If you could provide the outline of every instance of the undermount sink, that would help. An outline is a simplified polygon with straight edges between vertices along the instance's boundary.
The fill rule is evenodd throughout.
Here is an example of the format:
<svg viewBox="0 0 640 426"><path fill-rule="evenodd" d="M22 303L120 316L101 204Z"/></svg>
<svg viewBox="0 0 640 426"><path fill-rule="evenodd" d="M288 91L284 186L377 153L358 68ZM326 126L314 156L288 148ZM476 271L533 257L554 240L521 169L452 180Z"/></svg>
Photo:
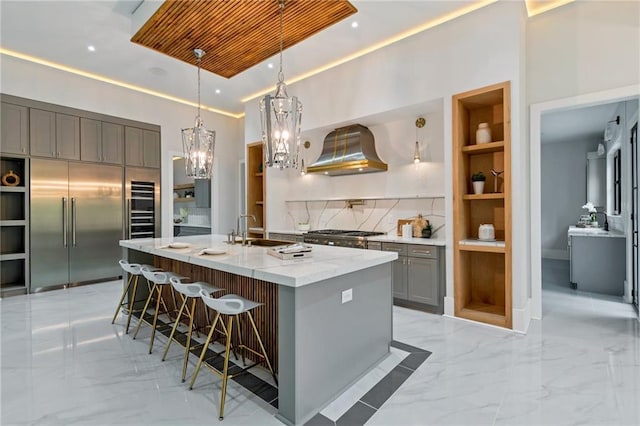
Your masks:
<svg viewBox="0 0 640 426"><path fill-rule="evenodd" d="M251 246L268 247L278 246L292 244L292 242L287 241L267 239L257 238L251 238L247 240L248 242Z"/></svg>

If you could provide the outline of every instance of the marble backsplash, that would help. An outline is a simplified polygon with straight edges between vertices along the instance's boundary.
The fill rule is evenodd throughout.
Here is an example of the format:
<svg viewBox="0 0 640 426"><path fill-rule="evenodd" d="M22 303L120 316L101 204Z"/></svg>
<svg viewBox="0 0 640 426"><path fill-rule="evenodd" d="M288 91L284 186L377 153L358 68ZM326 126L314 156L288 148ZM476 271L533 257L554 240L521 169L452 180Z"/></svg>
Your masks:
<svg viewBox="0 0 640 426"><path fill-rule="evenodd" d="M434 198L396 199L389 198L364 200L364 205L354 205L350 207L348 202L342 200L320 201L286 201L287 213L286 223L288 229L297 229L299 223L310 223L310 230L327 229L348 229L392 233L396 231L398 219L410 219L422 214L433 226L433 238L445 237L445 200L443 196Z"/></svg>

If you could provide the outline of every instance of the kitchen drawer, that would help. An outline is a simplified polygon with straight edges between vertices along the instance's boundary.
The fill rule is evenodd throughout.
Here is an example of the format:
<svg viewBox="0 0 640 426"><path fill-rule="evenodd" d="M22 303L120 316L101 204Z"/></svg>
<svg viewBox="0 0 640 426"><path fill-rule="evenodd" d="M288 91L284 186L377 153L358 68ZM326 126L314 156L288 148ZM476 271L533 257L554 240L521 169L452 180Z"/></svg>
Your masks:
<svg viewBox="0 0 640 426"><path fill-rule="evenodd" d="M436 246L426 245L408 245L408 256L413 257L417 257L434 259L438 259L438 250Z"/></svg>
<svg viewBox="0 0 640 426"><path fill-rule="evenodd" d="M371 250L382 250L382 243L380 242L374 242L371 241L367 242L367 248Z"/></svg>
<svg viewBox="0 0 640 426"><path fill-rule="evenodd" d="M382 250L385 251L390 251L398 253L398 255L402 256L406 256L408 251L407 249L407 245L406 244L398 243L383 243L382 246Z"/></svg>
<svg viewBox="0 0 640 426"><path fill-rule="evenodd" d="M271 233L270 231L269 235L269 239L284 241L296 242L297 241L296 234L280 233Z"/></svg>

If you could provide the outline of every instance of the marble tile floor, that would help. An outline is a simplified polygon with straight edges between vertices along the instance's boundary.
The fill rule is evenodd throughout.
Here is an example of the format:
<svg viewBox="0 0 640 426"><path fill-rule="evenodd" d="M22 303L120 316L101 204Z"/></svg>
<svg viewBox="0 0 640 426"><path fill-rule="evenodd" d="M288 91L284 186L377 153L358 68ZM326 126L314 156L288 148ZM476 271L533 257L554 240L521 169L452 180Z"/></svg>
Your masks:
<svg viewBox="0 0 640 426"><path fill-rule="evenodd" d="M543 293L544 321L533 321L527 336L444 317L394 307L394 339L433 352L377 410L371 411L366 425L569 425L575 424L640 425L640 327L632 307L618 301L572 290L563 281L561 264L556 275L545 264ZM142 328L136 342L123 333L123 320L109 324L120 290L119 283L113 282L31 295L7 298L0 301L1 336L0 419L1 425L143 425L200 425L216 423L219 398L219 378L203 369L192 392L180 382L181 348L174 344L166 362L159 361L167 338L160 336L153 354L148 355L148 327ZM225 425L278 425L274 407L237 384L229 384ZM400 348L393 348L391 356L369 377L364 378L321 412L329 424L352 424L345 415L355 406L369 410L363 400L369 387L407 358Z"/></svg>

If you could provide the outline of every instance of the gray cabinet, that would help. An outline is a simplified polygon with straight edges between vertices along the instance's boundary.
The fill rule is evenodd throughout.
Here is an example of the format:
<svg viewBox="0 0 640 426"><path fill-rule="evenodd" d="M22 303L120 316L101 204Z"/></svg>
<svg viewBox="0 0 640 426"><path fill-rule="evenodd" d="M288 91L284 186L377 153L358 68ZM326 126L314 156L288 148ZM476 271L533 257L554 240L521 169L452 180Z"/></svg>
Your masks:
<svg viewBox="0 0 640 426"><path fill-rule="evenodd" d="M29 116L30 118L30 153L34 156L75 160L80 160L80 126L78 117L59 113L31 108Z"/></svg>
<svg viewBox="0 0 640 426"><path fill-rule="evenodd" d="M81 118L81 133L82 161L97 162L122 165L122 154L124 138L124 131L122 125L115 124L91 119Z"/></svg>
<svg viewBox="0 0 640 426"><path fill-rule="evenodd" d="M125 129L125 162L127 166L136 166L143 167L143 148L142 129L126 126Z"/></svg>
<svg viewBox="0 0 640 426"><path fill-rule="evenodd" d="M410 307L438 313L443 313L444 281L441 271L443 264L438 247L434 246L397 243L382 243L382 251L393 251L398 253L398 259L393 262L393 288L394 304Z"/></svg>
<svg viewBox="0 0 640 426"><path fill-rule="evenodd" d="M125 128L125 161L127 166L132 166L156 168L160 168L160 133L155 131L145 130L127 126Z"/></svg>
<svg viewBox="0 0 640 426"><path fill-rule="evenodd" d="M151 131L147 130L143 130L143 163L144 167L156 168L160 168L160 136L159 132Z"/></svg>
<svg viewBox="0 0 640 426"><path fill-rule="evenodd" d="M3 153L10 154L26 155L28 150L29 135L28 134L28 111L26 107L2 102L1 108L1 141L0 146Z"/></svg>
<svg viewBox="0 0 640 426"><path fill-rule="evenodd" d="M407 245L398 243L382 243L382 251L392 251L398 253L398 258L393 262L392 267L393 289L393 294L394 298L403 299L408 299L407 282Z"/></svg>
<svg viewBox="0 0 640 426"><path fill-rule="evenodd" d="M438 279L438 265L436 260L411 257L407 257L408 264L407 271L407 290L408 300L431 305L437 306L439 302Z"/></svg>
<svg viewBox="0 0 640 426"><path fill-rule="evenodd" d="M102 162L112 164L122 165L123 161L124 131L124 126L117 124L106 122L102 122Z"/></svg>
<svg viewBox="0 0 640 426"><path fill-rule="evenodd" d="M47 111L31 108L29 112L30 146L30 151L31 155L36 156L53 158L57 158L55 122L55 113Z"/></svg>
<svg viewBox="0 0 640 426"><path fill-rule="evenodd" d="M81 120L81 155L82 161L98 162L102 162L102 135L101 122L98 120L83 118Z"/></svg>
<svg viewBox="0 0 640 426"><path fill-rule="evenodd" d="M211 180L207 179L195 179L195 190L196 207L211 208Z"/></svg>

